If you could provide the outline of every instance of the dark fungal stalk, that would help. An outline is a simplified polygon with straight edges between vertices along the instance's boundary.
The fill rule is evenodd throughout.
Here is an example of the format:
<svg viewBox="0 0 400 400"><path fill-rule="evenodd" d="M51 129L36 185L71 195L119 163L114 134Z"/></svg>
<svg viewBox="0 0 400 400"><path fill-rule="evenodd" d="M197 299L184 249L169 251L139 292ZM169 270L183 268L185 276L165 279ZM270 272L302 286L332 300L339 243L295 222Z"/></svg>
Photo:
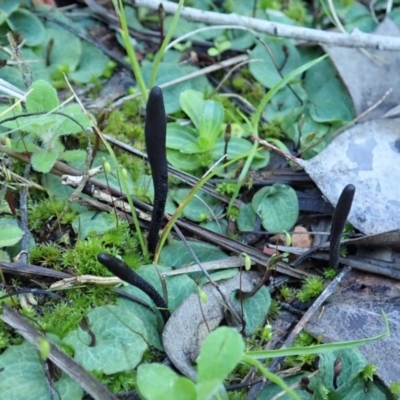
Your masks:
<svg viewBox="0 0 400 400"><path fill-rule="evenodd" d="M341 236L351 208L355 192L355 186L349 183L343 190L340 196L334 211L332 219L330 237L329 265L330 267L337 268L339 263L340 250L340 246Z"/></svg>
<svg viewBox="0 0 400 400"><path fill-rule="evenodd" d="M161 314L165 323L169 319L170 313L167 305L164 300L161 296L151 284L145 280L128 266L126 263L112 255L104 253L100 253L97 257L98 261L109 270L109 271L122 280L138 288L148 295L159 309Z"/></svg>
<svg viewBox="0 0 400 400"><path fill-rule="evenodd" d="M145 131L145 142L154 185L154 202L148 236L148 250L151 254L155 254L159 238L159 231L164 213L165 206L168 190L168 174L166 154L166 117L162 92L161 88L154 86L150 92L146 108Z"/></svg>

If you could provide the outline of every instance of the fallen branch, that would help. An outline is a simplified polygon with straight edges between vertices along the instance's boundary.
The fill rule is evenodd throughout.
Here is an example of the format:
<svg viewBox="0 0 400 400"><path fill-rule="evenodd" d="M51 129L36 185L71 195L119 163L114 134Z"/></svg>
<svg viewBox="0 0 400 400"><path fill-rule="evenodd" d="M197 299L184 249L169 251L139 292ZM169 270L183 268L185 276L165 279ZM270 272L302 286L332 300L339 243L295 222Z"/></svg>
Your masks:
<svg viewBox="0 0 400 400"><path fill-rule="evenodd" d="M300 27L242 16L233 13L227 14L200 10L189 7L183 7L181 14L183 18L212 25L233 25L244 26L255 31L269 34L275 36L284 37L330 45L346 47L360 47L381 50L400 50L400 38L364 33L356 29L352 33L347 34ZM166 14L174 14L178 8L178 4L169 1L149 0L135 0L133 5L149 8L157 11L161 3Z"/></svg>

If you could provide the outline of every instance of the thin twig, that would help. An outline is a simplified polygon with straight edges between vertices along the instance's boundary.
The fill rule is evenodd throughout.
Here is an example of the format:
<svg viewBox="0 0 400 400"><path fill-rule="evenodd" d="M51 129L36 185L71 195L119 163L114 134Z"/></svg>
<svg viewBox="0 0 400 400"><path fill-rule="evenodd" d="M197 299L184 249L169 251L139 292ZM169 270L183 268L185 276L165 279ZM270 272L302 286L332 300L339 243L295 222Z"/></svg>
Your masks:
<svg viewBox="0 0 400 400"><path fill-rule="evenodd" d="M233 13L229 14L224 14L215 12L199 10L191 7L183 7L181 16L189 20L206 23L212 25L233 25L244 26L255 31L269 34L275 36L284 37L344 47L361 47L380 50L387 50L396 51L400 50L400 38L381 35L370 34L364 33L356 29L352 33L347 34L300 27L242 16ZM167 14L174 14L177 9L177 4L169 1L151 0L134 0L134 6L146 7L155 10L162 4L164 9Z"/></svg>

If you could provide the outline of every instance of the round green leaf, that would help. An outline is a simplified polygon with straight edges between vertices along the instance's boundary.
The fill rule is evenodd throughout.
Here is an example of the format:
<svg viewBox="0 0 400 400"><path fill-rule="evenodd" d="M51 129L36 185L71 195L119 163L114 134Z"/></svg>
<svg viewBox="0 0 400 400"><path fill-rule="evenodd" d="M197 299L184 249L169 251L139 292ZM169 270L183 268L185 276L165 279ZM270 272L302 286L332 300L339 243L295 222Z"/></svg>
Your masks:
<svg viewBox="0 0 400 400"><path fill-rule="evenodd" d="M260 43L251 51L250 60L261 60L264 62L251 62L249 65L250 71L256 80L269 89L283 79L278 72L272 60L270 55L262 43ZM301 57L292 40L289 39L275 38L270 37L265 41L273 55L276 63L279 67L283 67L280 72L284 76L301 65ZM285 52L285 48L287 49L287 53Z"/></svg>
<svg viewBox="0 0 400 400"><path fill-rule="evenodd" d="M13 246L21 240L24 233L18 226L10 225L2 225L0 229L0 248L5 247Z"/></svg>
<svg viewBox="0 0 400 400"><path fill-rule="evenodd" d="M163 91L164 103L167 114L171 114L182 109L179 102L180 94L186 90L192 89L203 92L209 88L210 84L205 76L200 76L166 87ZM184 76L199 70L191 65L179 65L175 63L164 62L159 65L159 67L155 84L158 85L172 81L176 79L180 79ZM146 84L148 84L153 66L152 63L144 62L142 65L142 73Z"/></svg>
<svg viewBox="0 0 400 400"><path fill-rule="evenodd" d="M82 43L82 52L81 56L77 70L71 72L69 75L75 82L80 83L89 83L94 81L100 77L103 73L107 67L109 59L103 52L94 46L84 41Z"/></svg>
<svg viewBox="0 0 400 400"><path fill-rule="evenodd" d="M19 1L13 0L2 0L0 3L0 8L1 14L9 15L13 12L18 9L19 5Z"/></svg>
<svg viewBox="0 0 400 400"><path fill-rule="evenodd" d="M52 73L58 71L58 67L67 67L69 72L74 71L79 64L82 52L82 42L77 36L64 29L58 28L56 25L52 24L46 29L47 35L46 42L48 43L52 40L52 45L50 53L49 53L50 69ZM46 52L47 46L43 46L42 52Z"/></svg>
<svg viewBox="0 0 400 400"><path fill-rule="evenodd" d="M51 84L43 80L38 80L33 83L30 87L31 91L27 97L26 104L27 110L31 113L45 111L49 111L54 109L58 107L59 103L56 90L52 86Z"/></svg>
<svg viewBox="0 0 400 400"><path fill-rule="evenodd" d="M49 389L43 366L43 362L39 359L39 354L36 348L25 340L21 345L17 345L9 346L0 356L0 368L1 372L0 387L0 398L10 400L40 400L49 398ZM81 399L83 395L83 391L78 384L69 377L64 374L54 384L54 385L61 399Z"/></svg>
<svg viewBox="0 0 400 400"><path fill-rule="evenodd" d="M214 392L228 375L234 369L241 359L245 348L243 340L241 336L235 328L220 327L208 335L201 348L200 354L197 360L198 372L198 398L206 399Z"/></svg>
<svg viewBox="0 0 400 400"><path fill-rule="evenodd" d="M238 309L243 309L243 315L246 322L245 331L245 336L252 336L258 328L264 324L271 302L271 298L270 293L266 287L262 286L255 295L242 301L239 300L238 296L232 293L231 300L234 304L235 303Z"/></svg>
<svg viewBox="0 0 400 400"><path fill-rule="evenodd" d="M9 16L8 20L9 24L12 29L22 33L24 40L25 38L26 45L31 46L38 46L44 41L45 37L45 29L42 23L32 12L22 9L18 9Z"/></svg>
<svg viewBox="0 0 400 400"><path fill-rule="evenodd" d="M242 231L254 231L257 216L251 204L246 204L242 207L240 207L239 212L239 216L237 219L237 225L239 230Z"/></svg>
<svg viewBox="0 0 400 400"><path fill-rule="evenodd" d="M299 209L297 196L294 190L289 186L282 184L275 184L272 186L264 187L255 194L252 200L252 204L254 211L258 214L261 219L263 227L268 231L275 232L292 229L298 218Z"/></svg>
<svg viewBox="0 0 400 400"><path fill-rule="evenodd" d="M354 107L350 97L344 85L340 79L332 63L329 59L325 59L308 70L304 80L304 86L310 102L310 116L317 122L351 121L355 116Z"/></svg>
<svg viewBox="0 0 400 400"><path fill-rule="evenodd" d="M195 400L197 397L194 383L188 379L183 377L179 377L176 373L166 366L164 365L154 363L152 364L142 364L138 369L137 382L140 392L146 400L172 399L177 400Z"/></svg>
<svg viewBox="0 0 400 400"><path fill-rule="evenodd" d="M125 307L111 306L103 306L91 310L87 316L89 320L91 330L95 338L95 344L90 347L91 339L88 333L80 328L72 332L66 337L64 341L75 349L74 359L89 371L101 371L106 374L112 374L123 371L128 371L136 367L141 360L144 352L147 350L147 333L143 323L139 318Z"/></svg>
<svg viewBox="0 0 400 400"><path fill-rule="evenodd" d="M39 172L46 173L50 171L54 165L57 160L58 154L59 153L54 151L48 150L50 151L41 151L33 154L31 158L31 162L32 166L35 170Z"/></svg>

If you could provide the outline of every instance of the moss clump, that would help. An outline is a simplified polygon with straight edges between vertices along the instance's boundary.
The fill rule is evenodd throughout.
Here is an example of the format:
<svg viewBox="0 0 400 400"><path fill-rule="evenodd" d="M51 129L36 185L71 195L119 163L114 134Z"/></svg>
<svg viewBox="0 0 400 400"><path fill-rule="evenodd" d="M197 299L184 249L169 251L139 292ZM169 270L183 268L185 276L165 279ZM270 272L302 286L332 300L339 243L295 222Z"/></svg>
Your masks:
<svg viewBox="0 0 400 400"><path fill-rule="evenodd" d="M310 300L318 296L323 291L324 287L324 281L322 277L317 276L313 276L313 277L306 278L305 281L303 285L297 294L297 298L302 302L305 302Z"/></svg>
<svg viewBox="0 0 400 400"><path fill-rule="evenodd" d="M48 243L44 243L46 244L41 244L37 245L31 249L29 253L30 261L33 264L38 264L45 267L55 267L55 269L58 269L61 257L61 248L54 244Z"/></svg>
<svg viewBox="0 0 400 400"><path fill-rule="evenodd" d="M100 236L94 233L89 235L85 240L78 240L73 248L67 249L62 256L62 265L66 268L73 268L78 275L89 274L99 276L110 276L110 272L97 261L97 255L102 252L106 252L116 256L123 254L129 255L129 260L132 267L138 267L140 263L140 257L132 257L131 254L136 253L137 245L137 240L130 230L128 223L124 221L120 221L117 227L104 233ZM135 265L132 264L134 260Z"/></svg>
<svg viewBox="0 0 400 400"><path fill-rule="evenodd" d="M292 356L286 357L285 362L285 367L291 367L297 365L311 365L315 360L318 355L314 354L312 355L308 355ZM292 347L311 347L318 342L308 333L302 330L294 342Z"/></svg>
<svg viewBox="0 0 400 400"><path fill-rule="evenodd" d="M57 216L61 213L65 206L65 201L57 200L53 198L47 198L35 203L29 205L28 211L28 215L29 227L32 229L37 229L41 231L43 230L43 226L52 216ZM76 212L71 209L64 214L60 222L62 224L68 224L72 222L76 215Z"/></svg>

